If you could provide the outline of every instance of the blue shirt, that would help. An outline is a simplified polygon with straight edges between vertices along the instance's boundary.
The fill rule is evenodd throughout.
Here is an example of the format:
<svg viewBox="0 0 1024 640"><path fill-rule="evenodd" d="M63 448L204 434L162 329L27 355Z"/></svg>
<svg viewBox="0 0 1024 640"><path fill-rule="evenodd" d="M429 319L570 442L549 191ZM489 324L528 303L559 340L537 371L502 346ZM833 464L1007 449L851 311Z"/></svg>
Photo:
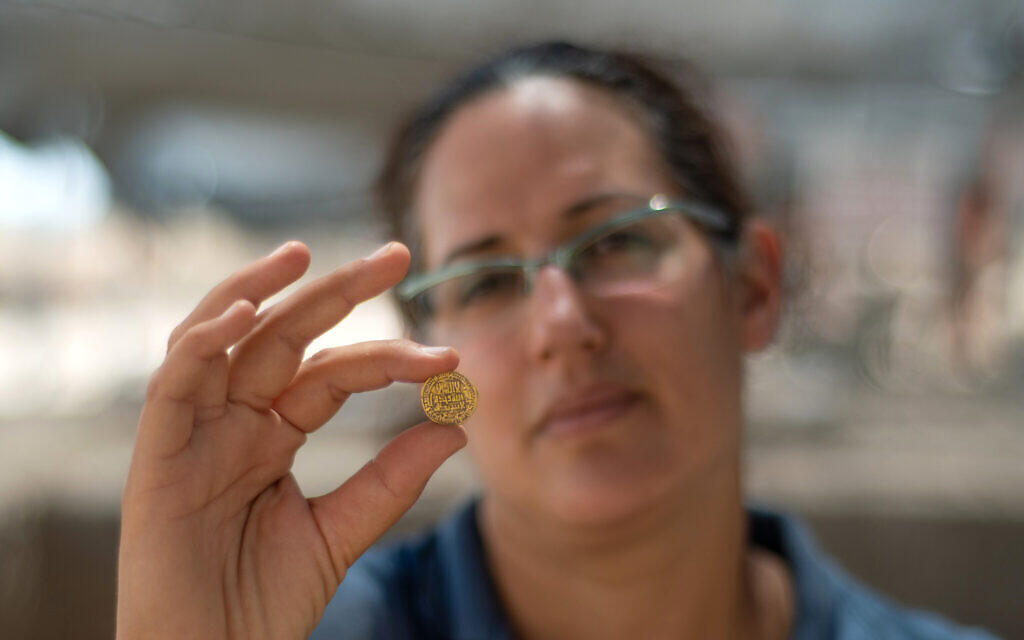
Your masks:
<svg viewBox="0 0 1024 640"><path fill-rule="evenodd" d="M514 636L490 578L476 516L477 500L470 501L434 528L411 540L370 550L352 566L310 640L386 639L391 640L513 640ZM791 640L991 640L995 637L981 630L958 627L934 614L904 609L855 581L819 550L802 524L792 517L759 509L748 510L750 543L783 557L793 576L797 603Z"/></svg>

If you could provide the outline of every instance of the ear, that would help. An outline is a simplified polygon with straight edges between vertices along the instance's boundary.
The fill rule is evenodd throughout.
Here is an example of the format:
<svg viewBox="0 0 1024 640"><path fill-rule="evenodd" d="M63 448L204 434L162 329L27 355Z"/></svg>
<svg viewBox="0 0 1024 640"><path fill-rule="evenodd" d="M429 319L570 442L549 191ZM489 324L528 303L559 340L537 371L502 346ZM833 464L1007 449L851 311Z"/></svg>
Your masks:
<svg viewBox="0 0 1024 640"><path fill-rule="evenodd" d="M745 352L752 353L766 348L773 340L777 330L781 312L782 294L781 269L781 241L776 231L762 219L750 219L746 226L745 250L741 252L741 263L737 266L735 293L735 300L741 344Z"/></svg>

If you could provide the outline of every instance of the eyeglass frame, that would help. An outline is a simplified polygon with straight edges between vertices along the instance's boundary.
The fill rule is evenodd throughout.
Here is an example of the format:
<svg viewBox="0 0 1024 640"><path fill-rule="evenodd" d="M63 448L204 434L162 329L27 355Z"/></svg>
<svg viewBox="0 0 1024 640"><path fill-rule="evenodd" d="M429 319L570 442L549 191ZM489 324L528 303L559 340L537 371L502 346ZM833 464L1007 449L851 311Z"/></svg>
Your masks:
<svg viewBox="0 0 1024 640"><path fill-rule="evenodd" d="M665 194L658 193L651 197L646 206L630 210L596 225L566 241L542 256L534 258L521 258L507 257L456 264L431 271L410 275L395 288L396 293L401 303L409 303L418 295L430 288L448 280L472 274L480 270L493 268L522 270L524 279L524 292L529 294L537 273L545 266L554 265L569 274L569 266L575 252L589 241L613 228L665 213L681 213L691 220L701 225L731 246L735 244L739 235L739 224L719 209L706 203L690 199L671 199Z"/></svg>

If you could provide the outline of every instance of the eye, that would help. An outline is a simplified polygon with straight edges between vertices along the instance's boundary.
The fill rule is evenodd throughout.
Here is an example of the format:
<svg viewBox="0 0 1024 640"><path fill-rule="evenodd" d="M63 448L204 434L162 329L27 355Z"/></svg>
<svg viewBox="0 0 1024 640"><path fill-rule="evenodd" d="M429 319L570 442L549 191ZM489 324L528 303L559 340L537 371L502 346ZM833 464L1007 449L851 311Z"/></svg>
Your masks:
<svg viewBox="0 0 1024 640"><path fill-rule="evenodd" d="M516 293L519 287L519 275L515 272L491 272L470 275L463 278L459 287L458 304L463 307L499 298Z"/></svg>
<svg viewBox="0 0 1024 640"><path fill-rule="evenodd" d="M613 255L651 248L655 243L649 235L636 228L627 228L610 233L597 239L585 249L586 253L592 256Z"/></svg>

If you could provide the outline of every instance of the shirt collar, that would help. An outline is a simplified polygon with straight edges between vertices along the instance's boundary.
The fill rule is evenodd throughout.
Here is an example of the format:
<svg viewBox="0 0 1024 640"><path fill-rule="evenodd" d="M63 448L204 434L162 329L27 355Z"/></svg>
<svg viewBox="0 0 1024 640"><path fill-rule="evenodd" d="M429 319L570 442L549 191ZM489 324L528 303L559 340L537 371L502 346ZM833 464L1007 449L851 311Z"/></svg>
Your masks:
<svg viewBox="0 0 1024 640"><path fill-rule="evenodd" d="M452 639L464 640L484 638L499 640L513 640L511 629L498 597L488 566L477 519L478 498L473 498L441 524L438 530L438 544L447 611ZM775 553L784 559L793 576L797 602L791 640L808 640L832 636L837 596L840 590L839 575L817 547L806 527L794 517L759 506L748 508L749 538L751 544Z"/></svg>
<svg viewBox="0 0 1024 640"><path fill-rule="evenodd" d="M793 578L796 602L791 640L809 640L832 637L835 624L834 616L840 591L839 575L830 562L818 548L806 527L794 517L759 506L748 507L749 539L751 544L779 555L786 563Z"/></svg>

